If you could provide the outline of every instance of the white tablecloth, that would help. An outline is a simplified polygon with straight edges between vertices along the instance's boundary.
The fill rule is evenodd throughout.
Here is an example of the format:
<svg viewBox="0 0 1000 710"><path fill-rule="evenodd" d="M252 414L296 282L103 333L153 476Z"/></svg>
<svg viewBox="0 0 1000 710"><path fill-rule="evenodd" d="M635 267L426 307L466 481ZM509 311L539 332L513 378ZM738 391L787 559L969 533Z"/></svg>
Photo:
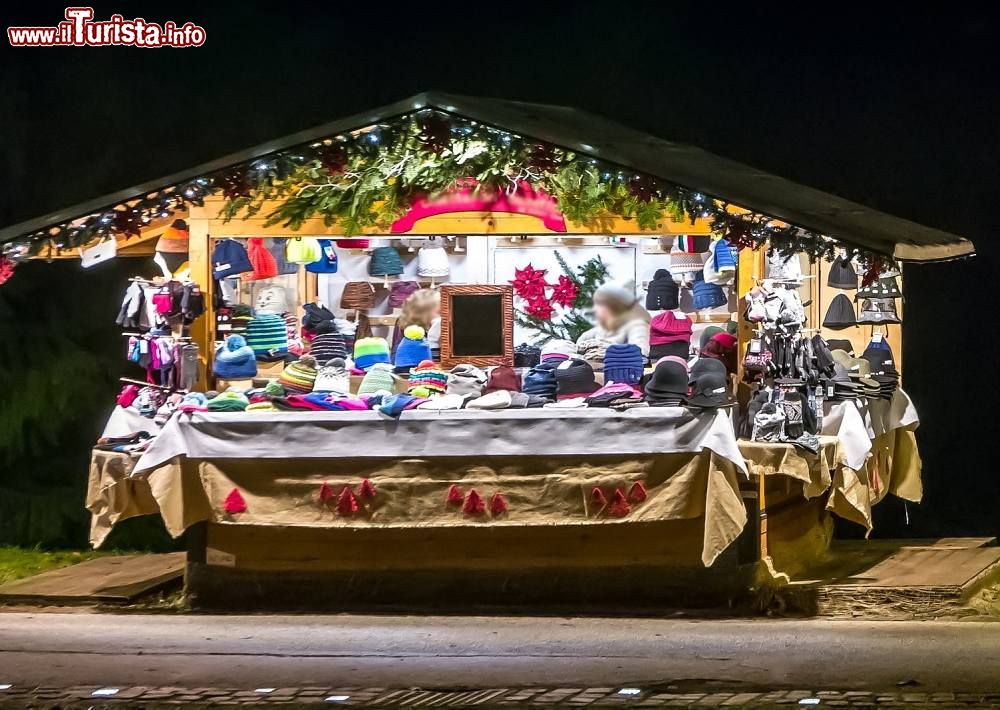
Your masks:
<svg viewBox="0 0 1000 710"><path fill-rule="evenodd" d="M911 400L902 389L897 389L891 400L870 400L860 399L825 403L821 435L839 437L845 458L844 464L856 471L862 471L872 451L872 442L878 436L900 428L914 430L919 424L919 418Z"/></svg>

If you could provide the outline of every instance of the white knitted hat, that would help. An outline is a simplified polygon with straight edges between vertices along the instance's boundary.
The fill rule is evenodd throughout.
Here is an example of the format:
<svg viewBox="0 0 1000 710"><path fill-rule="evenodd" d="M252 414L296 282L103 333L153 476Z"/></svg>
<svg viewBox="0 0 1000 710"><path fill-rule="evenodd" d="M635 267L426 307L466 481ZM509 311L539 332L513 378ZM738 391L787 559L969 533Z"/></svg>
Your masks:
<svg viewBox="0 0 1000 710"><path fill-rule="evenodd" d="M417 257L417 273L419 277L440 278L447 277L450 272L450 268L447 251L436 239L432 238L419 250Z"/></svg>

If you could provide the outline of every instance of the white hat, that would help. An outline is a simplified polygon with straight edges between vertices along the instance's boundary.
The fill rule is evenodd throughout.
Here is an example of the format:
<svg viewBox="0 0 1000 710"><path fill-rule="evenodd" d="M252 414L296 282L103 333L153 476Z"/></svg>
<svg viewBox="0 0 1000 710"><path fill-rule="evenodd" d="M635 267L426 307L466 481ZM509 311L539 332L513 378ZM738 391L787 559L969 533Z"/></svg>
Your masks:
<svg viewBox="0 0 1000 710"><path fill-rule="evenodd" d="M346 396L350 395L350 373L344 360L340 358L334 358L318 370L312 391L319 392L328 392L335 395Z"/></svg>
<svg viewBox="0 0 1000 710"><path fill-rule="evenodd" d="M767 278L778 281L801 283L802 279L801 263L798 254L793 254L786 257L776 252L772 252L768 257L768 274Z"/></svg>
<svg viewBox="0 0 1000 710"><path fill-rule="evenodd" d="M425 245L420 248L417 258L417 274L421 277L441 278L449 275L450 270L447 252L443 246L432 237Z"/></svg>
<svg viewBox="0 0 1000 710"><path fill-rule="evenodd" d="M255 309L256 313L269 313L279 315L289 311L287 295L284 288L277 286L269 286L260 290L256 299Z"/></svg>
<svg viewBox="0 0 1000 710"><path fill-rule="evenodd" d="M560 359L564 360L576 356L577 349L575 344L567 340L553 339L543 345L540 354L540 361L544 361L550 359Z"/></svg>

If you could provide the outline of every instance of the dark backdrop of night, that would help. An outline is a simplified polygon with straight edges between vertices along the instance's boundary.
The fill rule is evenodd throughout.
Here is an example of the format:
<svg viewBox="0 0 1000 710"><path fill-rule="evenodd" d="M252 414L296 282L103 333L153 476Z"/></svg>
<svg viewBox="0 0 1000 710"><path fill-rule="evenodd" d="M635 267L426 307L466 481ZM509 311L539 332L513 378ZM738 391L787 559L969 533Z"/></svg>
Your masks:
<svg viewBox="0 0 1000 710"><path fill-rule="evenodd" d="M208 42L199 49L0 49L0 224L4 226L345 115L429 89L576 106L666 138L688 143L907 218L972 238L980 254L973 260L907 268L906 281L905 383L922 416L919 439L924 460L925 502L917 507L890 501L878 507L875 535L1000 534L1000 491L991 447L998 441L996 312L1000 154L997 10L955 3L920 12L911 4L880 8L871 3L779 7L775 4L566 2L516 3L322 3L239 3L102 3L94 7L99 20L115 13L157 21L192 21L207 28ZM8 507L31 505L80 519L88 449L111 403L123 361L113 318L129 264L84 272L76 265L31 263L0 290L0 490ZM88 386L65 382L66 397L48 396L27 420L5 394L31 377L88 379ZM52 25L62 19L64 4L35 3L5 10L4 25ZM86 538L76 524L41 541L82 544ZM0 535L23 538L33 533L0 525ZM32 531L47 527L44 513L34 512Z"/></svg>

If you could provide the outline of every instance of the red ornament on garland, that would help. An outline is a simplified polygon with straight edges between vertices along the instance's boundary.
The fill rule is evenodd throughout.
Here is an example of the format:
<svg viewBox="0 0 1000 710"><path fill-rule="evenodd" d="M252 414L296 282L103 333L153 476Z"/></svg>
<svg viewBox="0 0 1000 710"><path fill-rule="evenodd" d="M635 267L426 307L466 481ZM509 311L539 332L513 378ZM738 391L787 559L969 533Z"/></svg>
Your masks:
<svg viewBox="0 0 1000 710"><path fill-rule="evenodd" d="M375 498L376 494L376 488L370 479L366 478L362 480L359 491L359 497L363 500L370 500Z"/></svg>
<svg viewBox="0 0 1000 710"><path fill-rule="evenodd" d="M646 488L641 481L636 481L629 490L628 497L628 501L632 503L640 503L646 500L648 496Z"/></svg>
<svg viewBox="0 0 1000 710"><path fill-rule="evenodd" d="M507 512L508 508L508 504L503 495L499 492L495 492L490 501L490 512L493 517L497 517Z"/></svg>
<svg viewBox="0 0 1000 710"><path fill-rule="evenodd" d="M599 512L605 508L607 504L607 499L603 491L600 487L594 487L591 494L591 505Z"/></svg>
<svg viewBox="0 0 1000 710"><path fill-rule="evenodd" d="M631 508L622 489L616 488L611 501L610 514L616 517L623 517L627 515L631 512Z"/></svg>
<svg viewBox="0 0 1000 710"><path fill-rule="evenodd" d="M227 496L224 501L223 508L227 514L235 514L242 513L247 511L247 504L237 488L233 488L231 492Z"/></svg>
<svg viewBox="0 0 1000 710"><path fill-rule="evenodd" d="M4 256L0 256L0 284L2 284L9 280L14 274L16 263Z"/></svg>
<svg viewBox="0 0 1000 710"><path fill-rule="evenodd" d="M358 512L359 508L357 500L353 491L350 487L345 486L339 496L337 506L337 512L343 516L350 516Z"/></svg>
<svg viewBox="0 0 1000 710"><path fill-rule="evenodd" d="M320 504L325 504L335 497L337 497L332 487L327 483L325 482L321 484L317 497Z"/></svg>
<svg viewBox="0 0 1000 710"><path fill-rule="evenodd" d="M479 515L485 512L485 502L480 495L475 489L471 489L465 500L463 508L463 513L467 515Z"/></svg>
<svg viewBox="0 0 1000 710"><path fill-rule="evenodd" d="M461 505L464 501L464 496L460 488L454 484L449 487L447 494L446 503L453 505Z"/></svg>
<svg viewBox="0 0 1000 710"><path fill-rule="evenodd" d="M343 173L348 158L346 147L342 144L338 143L334 143L330 145L322 145L316 149L316 157L326 172L331 175L338 175Z"/></svg>

